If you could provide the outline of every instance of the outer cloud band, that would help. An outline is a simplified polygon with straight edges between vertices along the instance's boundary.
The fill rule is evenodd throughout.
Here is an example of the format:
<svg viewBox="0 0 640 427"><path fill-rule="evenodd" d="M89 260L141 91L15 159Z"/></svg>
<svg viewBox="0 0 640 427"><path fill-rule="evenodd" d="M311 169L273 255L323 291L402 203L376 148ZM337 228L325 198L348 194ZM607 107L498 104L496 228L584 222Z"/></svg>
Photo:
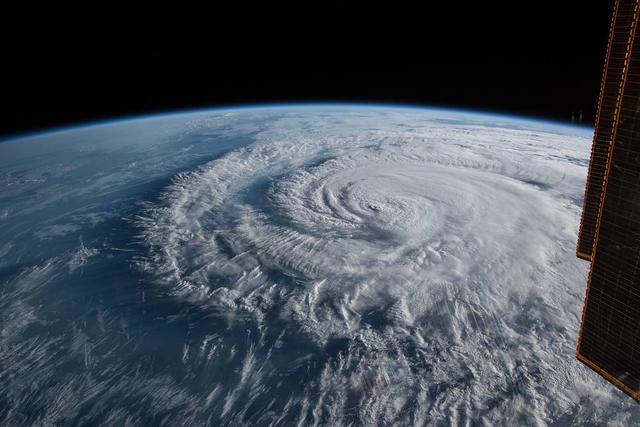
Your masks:
<svg viewBox="0 0 640 427"><path fill-rule="evenodd" d="M370 123L371 129L360 129L362 117L335 114L336 126L326 127L327 120L284 119L257 137L257 142L176 178L140 220L141 238L150 248L149 257L138 265L178 296L201 305L217 316L242 320L261 332L247 354L244 369L256 370L247 381L273 385L275 377L301 361L287 358L265 364L275 344L271 330L283 330L277 338L305 336L319 356L315 372L285 406L296 412L305 408L320 419L343 423L355 409L358 420L422 420L439 414L448 419L459 404L484 409L489 419L511 413L517 420L525 400L540 420L555 417L567 408L576 395L585 396L589 375L575 363L572 356L585 267L572 257L585 169L574 160L584 158L584 139L555 132L432 122L408 128L392 115ZM225 392L228 415L245 383Z"/></svg>

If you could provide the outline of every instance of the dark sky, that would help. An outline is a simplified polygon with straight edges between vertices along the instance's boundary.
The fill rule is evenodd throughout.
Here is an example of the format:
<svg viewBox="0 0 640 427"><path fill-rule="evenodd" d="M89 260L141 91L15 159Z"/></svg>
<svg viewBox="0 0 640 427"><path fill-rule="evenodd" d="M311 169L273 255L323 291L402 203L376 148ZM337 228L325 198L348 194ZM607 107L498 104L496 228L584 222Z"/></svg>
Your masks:
<svg viewBox="0 0 640 427"><path fill-rule="evenodd" d="M0 119L0 135L121 116L187 108L275 101L367 101L469 107L570 121L572 111L583 110L585 122L593 121L613 3L564 0L525 2L420 2L420 7L396 0L377 5L372 2L306 1L274 7L270 2L259 8L250 3L241 3L232 8L197 8L151 5L147 8L103 3L100 8L44 10L31 4L3 18L9 25L2 28L2 115Z"/></svg>

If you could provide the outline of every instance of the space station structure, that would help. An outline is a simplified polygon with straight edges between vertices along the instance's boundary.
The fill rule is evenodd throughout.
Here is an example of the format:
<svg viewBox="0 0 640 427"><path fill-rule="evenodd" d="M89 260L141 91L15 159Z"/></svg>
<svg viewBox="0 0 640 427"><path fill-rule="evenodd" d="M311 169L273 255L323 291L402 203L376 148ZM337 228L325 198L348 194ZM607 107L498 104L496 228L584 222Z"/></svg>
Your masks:
<svg viewBox="0 0 640 427"><path fill-rule="evenodd" d="M635 399L640 403L640 33L637 29L640 10L640 0L616 0L609 35L608 44L599 97L596 121L577 247L577 257L590 261L590 266L576 352L578 359Z"/></svg>

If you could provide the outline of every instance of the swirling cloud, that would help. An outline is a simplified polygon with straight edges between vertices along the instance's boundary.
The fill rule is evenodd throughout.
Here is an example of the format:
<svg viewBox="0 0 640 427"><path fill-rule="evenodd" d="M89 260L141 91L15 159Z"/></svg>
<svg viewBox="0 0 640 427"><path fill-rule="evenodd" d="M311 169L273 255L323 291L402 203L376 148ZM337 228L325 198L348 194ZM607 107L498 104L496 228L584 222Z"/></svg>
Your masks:
<svg viewBox="0 0 640 427"><path fill-rule="evenodd" d="M446 120L446 113L348 111L286 116L260 130L253 145L234 150L194 171L180 174L138 219L141 240L149 249L149 256L137 263L161 287L224 318L240 318L262 333L245 353L240 384L224 392L224 417L240 402L240 386L274 384L278 376L300 364L297 352L270 361L272 370L259 369L283 336L306 340L318 357L314 368L282 407L304 420L343 423L351 420L417 423L426 420L523 420L532 415L542 422L560 417L580 399L594 399L586 384L595 384L593 375L574 361L573 352L586 268L573 254L584 182L588 138L574 130L507 120L501 124L480 115ZM577 418L590 416L596 407L584 407Z"/></svg>

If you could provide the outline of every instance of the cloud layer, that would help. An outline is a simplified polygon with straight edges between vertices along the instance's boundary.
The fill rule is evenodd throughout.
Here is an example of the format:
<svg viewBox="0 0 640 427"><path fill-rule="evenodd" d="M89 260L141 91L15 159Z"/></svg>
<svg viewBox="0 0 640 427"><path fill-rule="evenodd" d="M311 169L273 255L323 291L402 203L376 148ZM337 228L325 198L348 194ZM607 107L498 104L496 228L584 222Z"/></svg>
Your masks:
<svg viewBox="0 0 640 427"><path fill-rule="evenodd" d="M0 196L0 424L293 425L536 425L591 424L630 425L640 421L640 407L573 358L587 269L574 253L591 134L588 130L504 117L458 112L375 107L327 106L222 111L166 116L58 133L0 145L1 180L9 190Z"/></svg>
<svg viewBox="0 0 640 427"><path fill-rule="evenodd" d="M289 347L304 339L312 345L315 371L284 406L307 422L343 423L347 420L401 422L472 420L549 422L576 410L575 419L589 420L596 407L576 408L576 402L593 399L594 375L574 361L573 351L587 266L573 257L588 143L585 137L549 128L527 129L454 117L451 123L418 114L369 114L335 114L284 119L247 148L233 151L193 172L178 176L140 222L143 240L150 248L150 257L140 264L178 297L200 304L221 316L244 319L259 331L256 347L270 342L268 331L281 330ZM266 385L297 361L284 357L268 370L256 370L270 353L251 348L243 367L251 378L242 378L237 388L226 391L227 416L246 380Z"/></svg>

